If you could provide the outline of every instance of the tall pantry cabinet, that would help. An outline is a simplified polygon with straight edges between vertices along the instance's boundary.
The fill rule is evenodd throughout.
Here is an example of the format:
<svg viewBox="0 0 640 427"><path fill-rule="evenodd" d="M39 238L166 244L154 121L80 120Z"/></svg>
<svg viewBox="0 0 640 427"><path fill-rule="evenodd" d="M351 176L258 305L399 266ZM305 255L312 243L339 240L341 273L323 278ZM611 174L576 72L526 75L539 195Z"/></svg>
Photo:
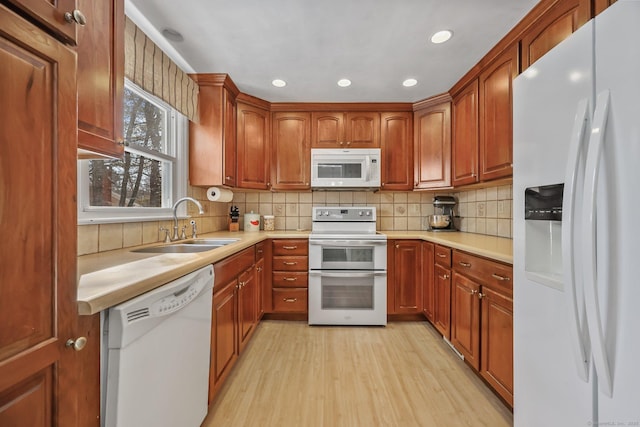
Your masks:
<svg viewBox="0 0 640 427"><path fill-rule="evenodd" d="M64 40L75 39L75 29L62 18L64 10L57 10L50 3L31 1L19 7L28 9L33 5L35 23L27 21L4 5L0 5L0 188L0 226L4 230L0 246L0 426L78 426L77 415L76 364L78 356L73 347L82 347L82 340L73 340L76 326L76 163L77 147L76 54L74 50L46 32L57 27L56 35L65 34Z"/></svg>

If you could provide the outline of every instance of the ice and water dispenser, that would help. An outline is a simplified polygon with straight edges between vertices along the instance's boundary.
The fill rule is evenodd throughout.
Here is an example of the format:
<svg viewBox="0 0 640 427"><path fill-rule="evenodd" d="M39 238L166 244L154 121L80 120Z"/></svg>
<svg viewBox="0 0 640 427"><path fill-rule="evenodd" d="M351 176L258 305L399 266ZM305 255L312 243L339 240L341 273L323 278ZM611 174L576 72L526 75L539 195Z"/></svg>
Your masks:
<svg viewBox="0 0 640 427"><path fill-rule="evenodd" d="M562 290L562 216L563 194L564 184L557 184L525 188L525 273L528 279L558 289Z"/></svg>

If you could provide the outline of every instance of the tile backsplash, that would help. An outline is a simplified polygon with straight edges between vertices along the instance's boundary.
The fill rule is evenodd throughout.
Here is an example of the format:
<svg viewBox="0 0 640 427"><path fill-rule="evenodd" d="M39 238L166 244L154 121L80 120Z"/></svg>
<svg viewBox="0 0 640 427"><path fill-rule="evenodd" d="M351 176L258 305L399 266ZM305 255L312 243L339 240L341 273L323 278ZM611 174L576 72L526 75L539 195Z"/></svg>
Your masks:
<svg viewBox="0 0 640 427"><path fill-rule="evenodd" d="M188 225L190 219L194 219L201 234L227 229L228 212L231 205L237 205L240 211L240 228L243 226L242 214L252 211L264 215L275 215L275 230L310 230L312 206L376 206L378 213L378 230L427 230L426 217L434 213L432 202L434 193L428 192L387 192L351 191L285 192L281 193L263 192L234 192L233 202L227 203L210 202L206 199L206 188L190 187L187 195L200 200L206 213L200 217L194 204L188 204L188 213L192 218L178 221L180 226ZM456 223L461 231L512 238L512 185L493 187L449 193L457 198L456 214L460 217ZM161 221L135 222L78 226L78 254L82 255L163 241L164 234L158 228L173 226L171 219Z"/></svg>

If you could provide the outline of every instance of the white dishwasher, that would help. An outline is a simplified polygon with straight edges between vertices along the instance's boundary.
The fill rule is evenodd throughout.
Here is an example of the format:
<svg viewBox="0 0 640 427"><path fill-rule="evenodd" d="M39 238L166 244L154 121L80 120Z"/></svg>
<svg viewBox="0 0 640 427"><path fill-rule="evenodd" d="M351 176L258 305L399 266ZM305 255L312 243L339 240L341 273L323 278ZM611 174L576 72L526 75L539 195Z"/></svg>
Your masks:
<svg viewBox="0 0 640 427"><path fill-rule="evenodd" d="M199 427L207 413L210 353L213 280L214 275L212 266L208 266L110 309L103 327L107 327L107 356L103 361L103 375L106 385L103 418L105 427Z"/></svg>

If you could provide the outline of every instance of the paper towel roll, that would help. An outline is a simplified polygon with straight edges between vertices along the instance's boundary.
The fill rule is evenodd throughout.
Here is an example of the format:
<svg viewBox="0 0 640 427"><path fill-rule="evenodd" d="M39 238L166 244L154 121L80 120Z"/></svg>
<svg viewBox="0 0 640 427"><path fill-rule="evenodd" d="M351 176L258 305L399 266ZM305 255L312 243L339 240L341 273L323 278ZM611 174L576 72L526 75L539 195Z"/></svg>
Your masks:
<svg viewBox="0 0 640 427"><path fill-rule="evenodd" d="M228 202L232 201L233 197L233 191L223 188L215 187L211 187L207 189L207 197L209 201L220 202Z"/></svg>

